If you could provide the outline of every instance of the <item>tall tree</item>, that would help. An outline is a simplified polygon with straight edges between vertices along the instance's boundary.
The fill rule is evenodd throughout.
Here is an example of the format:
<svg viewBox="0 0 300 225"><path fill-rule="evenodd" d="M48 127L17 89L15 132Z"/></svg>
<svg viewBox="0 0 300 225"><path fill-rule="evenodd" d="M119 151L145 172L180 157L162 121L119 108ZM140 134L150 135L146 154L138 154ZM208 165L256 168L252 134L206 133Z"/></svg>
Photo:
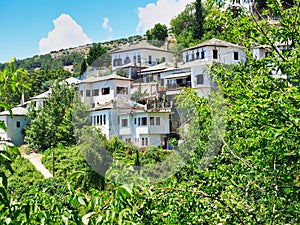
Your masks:
<svg viewBox="0 0 300 225"><path fill-rule="evenodd" d="M168 31L167 26L163 24L158 23L156 24L155 24L153 28L149 30L146 31L146 37L148 41L160 41L164 42L166 38L168 35Z"/></svg>
<svg viewBox="0 0 300 225"><path fill-rule="evenodd" d="M108 54L107 53L108 49L105 47L101 47L103 46L99 43L97 44L93 44L93 45L88 54L86 61L89 66L96 67L105 67L109 66L111 61L110 59L110 55Z"/></svg>
<svg viewBox="0 0 300 225"><path fill-rule="evenodd" d="M202 1L200 0L196 0L195 5L195 20L196 18L194 29L193 35L195 39L199 40L203 37L204 33L203 25L204 21L202 6Z"/></svg>
<svg viewBox="0 0 300 225"><path fill-rule="evenodd" d="M58 144L69 145L75 144L76 141L74 132L73 123L73 113L78 114L84 116L86 108L76 100L77 104L74 104L74 100L75 92L74 87L71 87L63 83L56 83L51 90L51 93L49 98L46 102L44 107L36 111L35 109L31 109L29 115L31 121L26 131L25 141L29 144L30 148L40 150L45 150L51 147L56 147ZM73 112L73 108L75 108L79 111ZM82 113L80 111L81 109Z"/></svg>

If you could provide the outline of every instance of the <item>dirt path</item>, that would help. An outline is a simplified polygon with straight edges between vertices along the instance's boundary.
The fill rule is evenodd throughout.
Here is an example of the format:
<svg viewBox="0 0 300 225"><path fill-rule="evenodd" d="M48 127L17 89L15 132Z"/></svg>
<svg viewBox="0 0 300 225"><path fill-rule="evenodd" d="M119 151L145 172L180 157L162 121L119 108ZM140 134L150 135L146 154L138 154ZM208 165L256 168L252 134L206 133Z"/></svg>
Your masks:
<svg viewBox="0 0 300 225"><path fill-rule="evenodd" d="M20 150L22 157L23 157L29 160L35 167L38 171L40 171L45 178L49 178L53 177L53 176L47 168L42 164L41 160L43 156L43 155L35 153L26 154L24 151Z"/></svg>

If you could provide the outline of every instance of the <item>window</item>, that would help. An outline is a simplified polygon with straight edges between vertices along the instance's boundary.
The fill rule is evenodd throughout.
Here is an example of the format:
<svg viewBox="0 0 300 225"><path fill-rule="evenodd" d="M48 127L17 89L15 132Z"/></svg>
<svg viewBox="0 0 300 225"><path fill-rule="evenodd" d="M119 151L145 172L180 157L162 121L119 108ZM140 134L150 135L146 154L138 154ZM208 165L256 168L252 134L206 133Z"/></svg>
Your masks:
<svg viewBox="0 0 300 225"><path fill-rule="evenodd" d="M122 121L122 127L127 127L128 125L128 121L129 120L125 119L120 120Z"/></svg>
<svg viewBox="0 0 300 225"><path fill-rule="evenodd" d="M83 97L83 90L80 90L80 96Z"/></svg>
<svg viewBox="0 0 300 225"><path fill-rule="evenodd" d="M152 56L150 54L148 57L148 64L152 64Z"/></svg>
<svg viewBox="0 0 300 225"><path fill-rule="evenodd" d="M138 63L141 63L141 57L142 56L138 55Z"/></svg>
<svg viewBox="0 0 300 225"><path fill-rule="evenodd" d="M100 115L100 125L103 125L103 117L104 116Z"/></svg>
<svg viewBox="0 0 300 225"><path fill-rule="evenodd" d="M198 84L204 84L204 78L203 74L200 74L196 76L197 85Z"/></svg>
<svg viewBox="0 0 300 225"><path fill-rule="evenodd" d="M100 123L100 117L101 116L97 115L97 125L101 124Z"/></svg>
<svg viewBox="0 0 300 225"><path fill-rule="evenodd" d="M138 118L138 126L142 125L141 124L141 118Z"/></svg>
<svg viewBox="0 0 300 225"><path fill-rule="evenodd" d="M96 116L94 116L94 123L92 124L96 125Z"/></svg>
<svg viewBox="0 0 300 225"><path fill-rule="evenodd" d="M199 59L199 51L197 51L196 54L196 59Z"/></svg>
<svg viewBox="0 0 300 225"><path fill-rule="evenodd" d="M91 107L94 108L95 108L95 103L92 103Z"/></svg>
<svg viewBox="0 0 300 225"><path fill-rule="evenodd" d="M238 52L234 52L234 60L239 60L239 57Z"/></svg>
<svg viewBox="0 0 300 225"><path fill-rule="evenodd" d="M93 89L92 92L92 96L99 96L99 89Z"/></svg>
<svg viewBox="0 0 300 225"><path fill-rule="evenodd" d="M114 59L113 62L113 66L121 66L122 64L122 59L118 58L119 59Z"/></svg>
<svg viewBox="0 0 300 225"><path fill-rule="evenodd" d="M186 58L186 62L189 62L189 57L187 53Z"/></svg>
<svg viewBox="0 0 300 225"><path fill-rule="evenodd" d="M192 62L194 59L194 52L192 52Z"/></svg>
<svg viewBox="0 0 300 225"><path fill-rule="evenodd" d="M148 138L146 137L144 138L143 136L142 141L142 146L148 146Z"/></svg>
<svg viewBox="0 0 300 225"><path fill-rule="evenodd" d="M141 120L141 125L147 125L147 117L142 117Z"/></svg>
<svg viewBox="0 0 300 225"><path fill-rule="evenodd" d="M90 97L90 90L86 90L86 97Z"/></svg>
<svg viewBox="0 0 300 225"><path fill-rule="evenodd" d="M150 117L150 125L155 125L154 122L154 117Z"/></svg>
<svg viewBox="0 0 300 225"><path fill-rule="evenodd" d="M201 59L204 59L205 57L205 51L203 49L201 52Z"/></svg>
<svg viewBox="0 0 300 225"><path fill-rule="evenodd" d="M156 117L156 125L160 125L160 117Z"/></svg>
<svg viewBox="0 0 300 225"><path fill-rule="evenodd" d="M102 88L102 95L108 95L110 92L110 88L108 87L106 88Z"/></svg>
<svg viewBox="0 0 300 225"><path fill-rule="evenodd" d="M103 118L103 123L105 126L106 122L106 115L104 113Z"/></svg>
<svg viewBox="0 0 300 225"><path fill-rule="evenodd" d="M133 62L136 63L136 56L133 56Z"/></svg>
<svg viewBox="0 0 300 225"><path fill-rule="evenodd" d="M126 87L117 87L117 94L128 94L128 88Z"/></svg>
<svg viewBox="0 0 300 225"><path fill-rule="evenodd" d="M166 62L166 58L164 57L162 57L162 62Z"/></svg>
<svg viewBox="0 0 300 225"><path fill-rule="evenodd" d="M21 127L21 125L20 121L16 121L16 127L19 128Z"/></svg>
<svg viewBox="0 0 300 225"><path fill-rule="evenodd" d="M125 142L127 143L131 143L131 138L125 138Z"/></svg>
<svg viewBox="0 0 300 225"><path fill-rule="evenodd" d="M135 117L134 119L134 125L138 124L137 123L137 119Z"/></svg>
<svg viewBox="0 0 300 225"><path fill-rule="evenodd" d="M129 64L131 61L129 57L127 56L125 59L125 64Z"/></svg>
<svg viewBox="0 0 300 225"><path fill-rule="evenodd" d="M213 52L213 59L218 59L218 50L214 49Z"/></svg>

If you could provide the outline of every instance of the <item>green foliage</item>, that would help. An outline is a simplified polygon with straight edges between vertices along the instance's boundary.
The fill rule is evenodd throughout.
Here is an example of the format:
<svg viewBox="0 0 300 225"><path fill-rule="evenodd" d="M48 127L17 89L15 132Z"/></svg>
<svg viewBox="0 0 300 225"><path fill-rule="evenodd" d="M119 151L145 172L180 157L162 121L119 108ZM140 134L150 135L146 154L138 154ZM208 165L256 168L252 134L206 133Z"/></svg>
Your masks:
<svg viewBox="0 0 300 225"><path fill-rule="evenodd" d="M146 39L149 41L151 41L151 43L160 47L164 43L166 38L168 35L168 30L167 26L163 24L158 23L156 24L155 24L153 28L149 30L146 31Z"/></svg>
<svg viewBox="0 0 300 225"><path fill-rule="evenodd" d="M16 60L13 57L2 71L0 71L0 102L5 104L8 106L12 107L20 103L21 99L21 95L23 91L27 88L28 88L28 85L26 84L28 72L25 70L21 68L17 69L15 65L12 63ZM6 107L0 106L0 110L2 110Z"/></svg>
<svg viewBox="0 0 300 225"><path fill-rule="evenodd" d="M31 120L30 124L26 130L26 135L25 139L31 149L36 149L40 151L46 150L48 148L52 147L56 147L58 144L71 145L75 143L75 139L72 114L76 112L73 112L73 107L75 107L73 103L75 94L74 88L62 83L58 84L55 84L51 90L51 94L44 107L37 110L31 109L28 116ZM77 112L81 115L86 108L81 104L77 104ZM83 123L87 123L84 120Z"/></svg>
<svg viewBox="0 0 300 225"><path fill-rule="evenodd" d="M202 5L202 1L200 0L196 0L195 5L195 25L193 35L194 35L194 39L199 40L203 37L204 33L203 26L204 21L203 14Z"/></svg>
<svg viewBox="0 0 300 225"><path fill-rule="evenodd" d="M13 197L17 199L21 199L23 195L27 190L28 192L28 187L32 186L34 183L44 179L42 178L44 178L42 174L38 171L36 169L29 161L29 160L24 158L20 156L18 156L11 165L14 172L10 175L8 177L8 193Z"/></svg>
<svg viewBox="0 0 300 225"><path fill-rule="evenodd" d="M49 149L44 152L44 156L42 160L43 163L48 170L53 172L55 177L59 178L60 177L66 180L66 182L70 182L75 188L81 190L79 191L87 192L91 189L96 189L100 190L104 188L104 181L103 177L90 167L83 156L82 151L76 146L67 147L61 146L56 147L58 148ZM54 161L54 171L53 170L53 159ZM52 157L54 152L54 158Z"/></svg>
<svg viewBox="0 0 300 225"><path fill-rule="evenodd" d="M101 47L103 46L99 43L97 44L93 44L92 48L91 48L87 57L86 61L89 66L95 67L99 67L103 68L104 67L108 67L111 63L111 58L110 54L107 54L108 50L108 48L106 47Z"/></svg>
<svg viewBox="0 0 300 225"><path fill-rule="evenodd" d="M80 75L82 75L87 69L87 64L86 59L84 59L81 64Z"/></svg>

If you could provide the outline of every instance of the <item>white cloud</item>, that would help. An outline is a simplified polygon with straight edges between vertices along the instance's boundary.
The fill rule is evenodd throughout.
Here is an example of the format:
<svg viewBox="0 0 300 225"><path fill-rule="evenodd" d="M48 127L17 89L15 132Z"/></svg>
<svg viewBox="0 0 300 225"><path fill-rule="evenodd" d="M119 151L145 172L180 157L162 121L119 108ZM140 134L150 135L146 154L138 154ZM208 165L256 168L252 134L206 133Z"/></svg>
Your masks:
<svg viewBox="0 0 300 225"><path fill-rule="evenodd" d="M74 47L87 44L92 42L92 41L84 32L81 26L74 20L73 20L71 16L67 14L61 14L57 19L53 20L54 25L54 29L48 33L48 37L46 38L42 38L39 43L39 45L40 53L43 54L48 53L54 50L58 50L66 48Z"/></svg>
<svg viewBox="0 0 300 225"><path fill-rule="evenodd" d="M112 28L109 24L109 20L106 16L105 18L104 16L102 26L105 30L107 30L111 33L112 32Z"/></svg>
<svg viewBox="0 0 300 225"><path fill-rule="evenodd" d="M136 30L137 33L145 33L146 30L153 28L155 24L159 23L166 24L168 27L172 18L176 16L181 12L182 12L187 4L194 2L194 0L157 0L157 2L155 3L150 3L144 7L140 7L138 8L138 12L139 22L137 27Z"/></svg>

